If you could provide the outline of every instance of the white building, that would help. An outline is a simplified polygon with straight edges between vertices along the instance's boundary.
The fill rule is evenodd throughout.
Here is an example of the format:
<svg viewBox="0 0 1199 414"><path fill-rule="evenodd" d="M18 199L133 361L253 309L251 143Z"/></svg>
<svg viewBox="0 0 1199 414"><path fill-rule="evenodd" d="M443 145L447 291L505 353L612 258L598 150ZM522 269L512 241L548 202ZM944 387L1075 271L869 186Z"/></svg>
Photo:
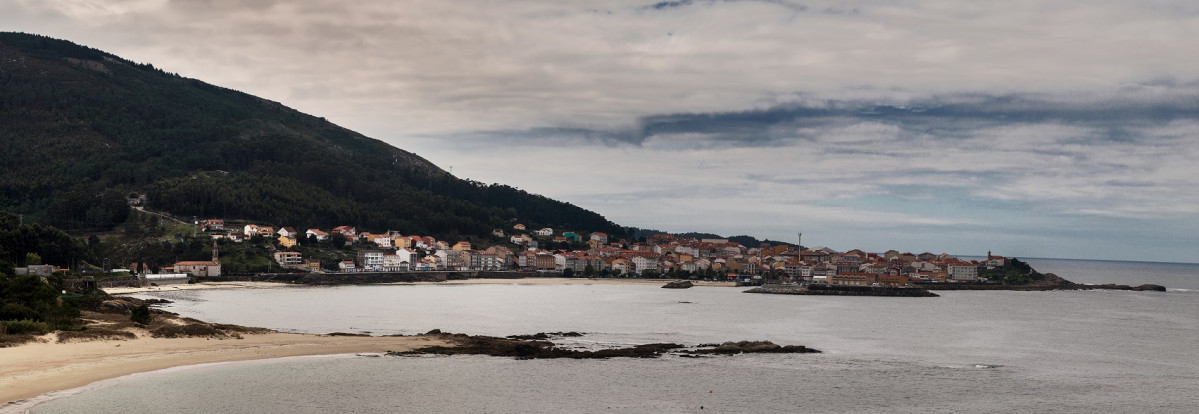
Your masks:
<svg viewBox="0 0 1199 414"><path fill-rule="evenodd" d="M636 256L631 259L633 267L632 271L638 274L642 274L646 271L652 270L654 271L658 270L658 263L657 259L641 256Z"/></svg>
<svg viewBox="0 0 1199 414"><path fill-rule="evenodd" d="M384 254L382 264L384 272L400 272L409 271L411 263L402 259L399 255L393 254Z"/></svg>
<svg viewBox="0 0 1199 414"><path fill-rule="evenodd" d="M972 264L963 264L961 265L952 265L948 266L948 273L950 277L955 280L968 281L974 281L978 280L978 267Z"/></svg>
<svg viewBox="0 0 1199 414"><path fill-rule="evenodd" d="M360 268L364 271L383 271L383 259L384 253L380 251L361 251L358 255Z"/></svg>

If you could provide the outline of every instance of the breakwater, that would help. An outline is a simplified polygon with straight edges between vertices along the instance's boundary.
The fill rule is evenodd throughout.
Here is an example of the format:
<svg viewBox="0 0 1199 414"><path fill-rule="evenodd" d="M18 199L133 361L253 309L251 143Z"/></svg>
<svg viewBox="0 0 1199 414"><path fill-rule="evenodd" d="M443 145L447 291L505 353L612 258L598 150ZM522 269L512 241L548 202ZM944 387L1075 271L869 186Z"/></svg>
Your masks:
<svg viewBox="0 0 1199 414"><path fill-rule="evenodd" d="M850 296L880 296L903 297L937 297L938 295L922 288L912 287L853 286L845 285L811 284L806 286L786 285L766 285L744 291L748 293L783 294L796 295L827 295Z"/></svg>

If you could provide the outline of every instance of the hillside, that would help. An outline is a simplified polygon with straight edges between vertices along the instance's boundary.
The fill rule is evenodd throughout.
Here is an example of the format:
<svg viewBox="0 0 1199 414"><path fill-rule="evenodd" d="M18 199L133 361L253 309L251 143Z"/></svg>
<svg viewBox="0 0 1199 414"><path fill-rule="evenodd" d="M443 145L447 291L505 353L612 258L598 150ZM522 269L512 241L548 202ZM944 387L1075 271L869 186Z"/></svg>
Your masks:
<svg viewBox="0 0 1199 414"><path fill-rule="evenodd" d="M421 157L271 101L169 73L70 42L22 33L0 33L0 164L0 210L14 211L71 232L108 230L127 219L129 212L124 200L132 193L145 194L150 207L185 216L241 218L297 227L328 227L348 224L377 231L389 229L422 234L483 234L514 221L529 225L621 234L621 228L595 212L506 186L457 179Z"/></svg>

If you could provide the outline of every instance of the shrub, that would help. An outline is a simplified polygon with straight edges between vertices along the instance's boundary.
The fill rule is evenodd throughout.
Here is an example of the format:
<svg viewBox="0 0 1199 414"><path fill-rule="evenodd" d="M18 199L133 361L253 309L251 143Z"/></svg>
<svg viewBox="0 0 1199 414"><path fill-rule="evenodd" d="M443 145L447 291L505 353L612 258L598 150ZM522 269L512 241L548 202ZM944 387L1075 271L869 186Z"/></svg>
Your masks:
<svg viewBox="0 0 1199 414"><path fill-rule="evenodd" d="M35 320L40 319L40 315L34 310L24 305L13 303L5 303L0 309L0 320Z"/></svg>
<svg viewBox="0 0 1199 414"><path fill-rule="evenodd" d="M149 307L144 304L133 309L131 313L131 321L138 324L145 325L149 325L152 319Z"/></svg>
<svg viewBox="0 0 1199 414"><path fill-rule="evenodd" d="M43 322L38 322L27 319L20 320L0 321L0 333L12 335L21 335L25 334L40 335L48 333L50 330L47 324Z"/></svg>

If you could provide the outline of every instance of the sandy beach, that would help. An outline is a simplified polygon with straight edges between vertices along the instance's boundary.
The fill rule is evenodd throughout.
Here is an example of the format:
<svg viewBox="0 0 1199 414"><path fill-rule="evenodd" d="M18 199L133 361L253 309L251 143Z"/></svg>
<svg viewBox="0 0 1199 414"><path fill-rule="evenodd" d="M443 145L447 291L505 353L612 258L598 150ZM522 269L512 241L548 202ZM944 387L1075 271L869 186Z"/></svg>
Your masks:
<svg viewBox="0 0 1199 414"><path fill-rule="evenodd" d="M161 286L102 288L107 293L113 295L148 292L190 290L213 289L261 288L296 286L292 284L268 282L202 282L204 283L186 284L178 284Z"/></svg>
<svg viewBox="0 0 1199 414"><path fill-rule="evenodd" d="M142 329L135 340L99 340L58 343L56 334L44 335L39 341L9 348L0 348L0 403L0 413L23 412L38 402L35 398L52 392L73 389L99 381L137 373L198 364L303 356L401 351L445 343L428 337L374 337L313 335L275 332L243 335L239 338L152 338ZM493 284L560 285L617 284L657 287L671 281L666 279L582 278L523 278L519 279L477 279L408 283L404 284ZM289 287L293 284L264 282L207 282L203 283L134 288L110 288L104 290L111 294L118 294L205 289L245 289ZM697 286L735 286L732 282L696 281Z"/></svg>
<svg viewBox="0 0 1199 414"><path fill-rule="evenodd" d="M42 338L48 341L0 349L0 401L10 402L0 406L0 412L23 412L36 402L29 399L54 391L73 389L98 381L137 373L197 364L265 359L298 356L367 353L408 350L431 345L445 345L440 341L425 337L371 337L311 335L273 332L262 334L247 334L238 339L180 338L171 339L144 337L132 340L105 340L56 344L53 333Z"/></svg>
<svg viewBox="0 0 1199 414"><path fill-rule="evenodd" d="M471 284L514 284L537 285L585 285L592 284L661 286L675 279L642 279L620 278L530 278L508 279L483 279L450 280L442 282L423 282L395 283L403 285ZM202 283L131 288L127 287L102 289L107 293L115 295L149 292L208 289L267 288L298 286L294 284L269 282L206 282ZM735 282L691 281L697 286L735 287Z"/></svg>
<svg viewBox="0 0 1199 414"><path fill-rule="evenodd" d="M620 278L523 278L519 279L478 279L452 280L444 282L418 282L418 284L518 284L541 285L586 285L590 284L617 285L643 285L659 287L676 279L642 279ZM730 287L736 286L734 282L691 281L695 286L707 286Z"/></svg>

